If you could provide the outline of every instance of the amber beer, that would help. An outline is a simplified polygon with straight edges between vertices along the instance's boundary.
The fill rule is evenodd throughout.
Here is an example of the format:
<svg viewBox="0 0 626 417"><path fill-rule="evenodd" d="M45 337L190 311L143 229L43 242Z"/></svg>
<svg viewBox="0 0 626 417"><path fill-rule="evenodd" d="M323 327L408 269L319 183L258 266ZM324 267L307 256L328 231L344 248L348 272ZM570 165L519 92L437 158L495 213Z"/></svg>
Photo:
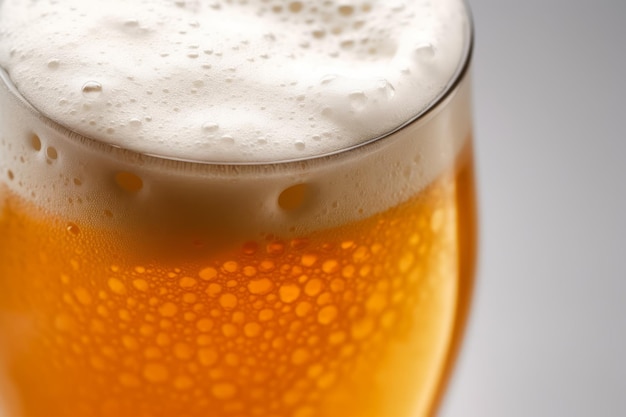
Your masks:
<svg viewBox="0 0 626 417"><path fill-rule="evenodd" d="M468 71L470 46L466 46L460 65L432 103L403 126L378 138L296 158L286 150L275 160L205 160L203 144L188 155L164 154L159 141L148 151L87 135L70 110L72 94L45 112L19 70L0 71L0 413L13 417L420 417L434 416L461 339L473 281L475 223ZM81 82L84 103L73 108L96 127L117 108L106 83ZM321 120L350 116L366 107L365 98L376 104L402 94L378 80L373 90L350 95L348 116L325 108ZM105 138L115 138L157 122L147 117L102 130ZM5 56L0 37L0 62L19 63L33 56L26 50ZM288 8L273 7L272 13L305 13L305 4L291 1ZM45 63L50 77L65 69L66 61L53 59ZM223 135L215 153L239 145L232 136ZM337 18L346 19L370 9L341 7ZM301 153L330 135L288 148ZM419 46L418 59L430 59L436 48ZM143 23L140 19L115 29L132 32ZM218 124L203 124L202 134L213 134ZM217 52L206 48L202 57L215 58ZM202 23L190 22L184 31L196 30ZM146 108L162 103L146 96ZM202 59L191 44L190 60ZM202 82L193 82L193 95L202 90Z"/></svg>

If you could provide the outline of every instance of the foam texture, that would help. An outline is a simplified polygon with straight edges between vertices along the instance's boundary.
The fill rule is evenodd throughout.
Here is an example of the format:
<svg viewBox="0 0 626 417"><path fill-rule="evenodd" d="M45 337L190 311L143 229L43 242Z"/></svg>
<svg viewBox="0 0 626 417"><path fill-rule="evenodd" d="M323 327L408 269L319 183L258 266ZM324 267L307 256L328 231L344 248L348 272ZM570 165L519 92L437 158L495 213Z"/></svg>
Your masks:
<svg viewBox="0 0 626 417"><path fill-rule="evenodd" d="M350 147L393 130L424 110L445 90L463 60L468 36L467 14L462 0L366 0L316 1L243 0L219 1L169 0L62 0L4 0L0 5L0 64L26 99L49 118L82 135L145 154L183 160L241 163L294 160L331 153Z"/></svg>

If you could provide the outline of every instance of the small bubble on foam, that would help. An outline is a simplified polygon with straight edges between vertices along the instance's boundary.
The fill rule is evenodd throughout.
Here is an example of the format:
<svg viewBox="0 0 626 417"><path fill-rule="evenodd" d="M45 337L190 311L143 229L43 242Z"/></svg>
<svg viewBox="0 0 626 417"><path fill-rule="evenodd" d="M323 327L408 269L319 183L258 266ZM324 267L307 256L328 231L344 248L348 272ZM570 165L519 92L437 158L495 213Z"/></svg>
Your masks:
<svg viewBox="0 0 626 417"><path fill-rule="evenodd" d="M60 64L60 61L57 59L51 59L50 61L49 59L47 66L49 67L47 68L53 69L53 70L58 68Z"/></svg>
<svg viewBox="0 0 626 417"><path fill-rule="evenodd" d="M345 16L349 16L353 14L354 12L354 7L349 5L340 5L338 8L340 15Z"/></svg>
<svg viewBox="0 0 626 417"><path fill-rule="evenodd" d="M355 111L360 111L364 109L368 102L368 98L366 94L362 91L356 91L349 94L350 106Z"/></svg>
<svg viewBox="0 0 626 417"><path fill-rule="evenodd" d="M9 180L13 180L14 178L14 173L10 170L8 170L7 175L9 179Z"/></svg>
<svg viewBox="0 0 626 417"><path fill-rule="evenodd" d="M141 127L142 123L142 121L138 118L131 118L129 121L129 125L133 128L137 128Z"/></svg>
<svg viewBox="0 0 626 417"><path fill-rule="evenodd" d="M227 145L234 145L235 141L233 137L229 135L223 135L221 138L221 143Z"/></svg>
<svg viewBox="0 0 626 417"><path fill-rule="evenodd" d="M102 86L99 82L95 81L88 81L83 85L82 89L82 93L84 97L89 98L95 98L99 97L102 92Z"/></svg>
<svg viewBox="0 0 626 417"><path fill-rule="evenodd" d="M334 80L338 78L339 77L335 74L328 74L324 76L323 76L321 80L320 79L320 84L325 85L327 85L334 81Z"/></svg>
<svg viewBox="0 0 626 417"><path fill-rule="evenodd" d="M39 151L42 149L42 143L40 138L35 134L33 134L30 139L31 145L34 150Z"/></svg>
<svg viewBox="0 0 626 417"><path fill-rule="evenodd" d="M56 160L58 157L58 153L55 147L48 147L46 151L46 154L50 160Z"/></svg>
<svg viewBox="0 0 626 417"><path fill-rule="evenodd" d="M415 50L415 56L416 56L418 60L426 59L430 59L434 57L436 53L435 49L433 45L429 43L428 43L418 46Z"/></svg>

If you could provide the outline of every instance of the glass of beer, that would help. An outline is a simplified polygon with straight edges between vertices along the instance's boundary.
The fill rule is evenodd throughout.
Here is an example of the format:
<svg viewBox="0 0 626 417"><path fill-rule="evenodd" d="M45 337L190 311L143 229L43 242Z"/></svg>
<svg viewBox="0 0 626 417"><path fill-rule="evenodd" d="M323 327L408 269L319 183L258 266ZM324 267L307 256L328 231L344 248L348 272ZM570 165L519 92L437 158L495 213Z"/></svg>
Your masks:
<svg viewBox="0 0 626 417"><path fill-rule="evenodd" d="M472 288L475 251L475 214L472 163L469 64L473 40L469 13L463 0L418 1L358 0L307 2L281 0L217 1L172 0L110 1L3 0L0 5L0 411L6 417L422 417L434 416L460 342Z"/></svg>

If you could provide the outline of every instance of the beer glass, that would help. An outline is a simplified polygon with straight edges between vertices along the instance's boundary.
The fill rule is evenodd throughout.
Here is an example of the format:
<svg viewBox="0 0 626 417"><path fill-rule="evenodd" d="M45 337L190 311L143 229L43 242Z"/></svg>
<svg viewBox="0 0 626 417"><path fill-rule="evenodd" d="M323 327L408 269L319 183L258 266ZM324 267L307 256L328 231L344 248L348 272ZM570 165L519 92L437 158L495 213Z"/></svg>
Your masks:
<svg viewBox="0 0 626 417"><path fill-rule="evenodd" d="M472 288L475 251L475 219L469 77L472 35L468 32L463 59L452 78L429 106L394 130L351 147L310 157L230 163L181 159L143 153L78 134L28 103L4 70L0 72L0 405L7 417L193 417L421 417L434 415L461 340Z"/></svg>

